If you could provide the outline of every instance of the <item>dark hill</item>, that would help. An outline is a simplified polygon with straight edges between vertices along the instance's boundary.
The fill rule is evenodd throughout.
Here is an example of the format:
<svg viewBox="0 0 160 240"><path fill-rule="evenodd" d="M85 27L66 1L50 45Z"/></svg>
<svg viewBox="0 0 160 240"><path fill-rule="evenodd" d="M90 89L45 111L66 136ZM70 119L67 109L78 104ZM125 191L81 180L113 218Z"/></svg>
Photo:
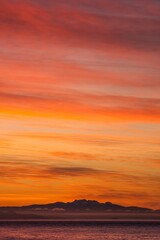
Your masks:
<svg viewBox="0 0 160 240"><path fill-rule="evenodd" d="M154 210L147 208L143 208L135 206L125 207L120 205L114 204L110 202L101 203L97 202L99 201L82 199L80 200L76 200L72 202L58 202L46 204L36 204L27 206L17 207L0 207L0 219L40 219L51 219L57 220L72 219L70 220L79 219L85 220L88 219L113 219L114 221L117 219L155 219L159 221L160 217L160 213L159 210Z"/></svg>
<svg viewBox="0 0 160 240"><path fill-rule="evenodd" d="M85 212L83 211L89 212L87 211L94 212L144 212L152 212L153 210L148 208L134 207L136 206L126 207L119 205L110 203L112 202L98 203L100 202L93 200L89 200L83 199L81 200L76 200L72 202L68 202L66 203L62 202L58 202L47 204L36 204L28 206L21 207L21 208L26 209L40 209L45 210L64 209L65 211L74 212Z"/></svg>

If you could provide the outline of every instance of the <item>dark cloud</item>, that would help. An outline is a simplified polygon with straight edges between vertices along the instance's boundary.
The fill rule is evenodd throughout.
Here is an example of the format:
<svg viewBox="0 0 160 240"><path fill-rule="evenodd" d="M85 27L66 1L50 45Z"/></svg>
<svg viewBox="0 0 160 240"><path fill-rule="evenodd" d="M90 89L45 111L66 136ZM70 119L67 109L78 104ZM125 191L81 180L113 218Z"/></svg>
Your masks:
<svg viewBox="0 0 160 240"><path fill-rule="evenodd" d="M148 9L155 9L155 6L160 8L156 2L152 2L151 6L142 9L145 5L136 1L136 4L127 4L125 0L119 5L117 0L114 4L110 1L86 1L79 0L74 3L71 1L48 2L48 8L45 2L46 7L44 7L36 1L13 1L17 4L11 4L11 1L1 0L1 37L6 31L12 33L12 36L16 34L23 38L23 36L30 38L32 36L40 38L46 41L59 42L66 44L86 46L95 46L104 48L112 45L118 48L132 49L136 49L148 51L155 51L159 50L160 28L160 19L156 11L150 10ZM45 3L42 0L41 3Z"/></svg>
<svg viewBox="0 0 160 240"><path fill-rule="evenodd" d="M4 162L0 162L1 169L0 170L0 174L1 178L8 178L12 179L12 178L16 179L27 178L46 178L55 179L61 177L67 177L92 176L96 176L100 174L102 174L105 172L102 170L98 170L93 168L83 167L60 167L49 165L22 163L15 162L14 166L10 161L8 164Z"/></svg>
<svg viewBox="0 0 160 240"><path fill-rule="evenodd" d="M9 161L8 163L3 161L4 162L0 162L0 174L1 178L19 179L28 178L42 178L54 179L66 177L87 177L102 178L104 182L105 181L112 182L126 182L126 184L134 184L138 182L139 182L139 185L143 185L148 182L158 184L159 178L158 176L150 175L145 175L133 174L133 173L115 170L100 169L88 167L78 166L74 166L72 163L72 166L57 166L50 164L51 165L43 164L16 162L16 160L14 165ZM143 177L143 182L142 180Z"/></svg>
<svg viewBox="0 0 160 240"><path fill-rule="evenodd" d="M102 170L98 170L93 168L81 167L51 167L47 169L46 173L50 175L63 176L75 177L78 176L86 176L84 177L91 176L96 176L104 172Z"/></svg>

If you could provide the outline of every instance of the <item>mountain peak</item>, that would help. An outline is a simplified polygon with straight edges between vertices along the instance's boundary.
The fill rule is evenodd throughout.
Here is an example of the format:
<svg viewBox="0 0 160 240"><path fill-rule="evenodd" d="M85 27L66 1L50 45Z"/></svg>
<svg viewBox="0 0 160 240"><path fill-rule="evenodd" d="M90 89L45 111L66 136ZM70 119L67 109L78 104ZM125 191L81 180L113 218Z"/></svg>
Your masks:
<svg viewBox="0 0 160 240"><path fill-rule="evenodd" d="M79 204L83 203L81 204L86 203L100 203L98 201L94 200L80 199L79 200L75 200L71 203L81 203Z"/></svg>

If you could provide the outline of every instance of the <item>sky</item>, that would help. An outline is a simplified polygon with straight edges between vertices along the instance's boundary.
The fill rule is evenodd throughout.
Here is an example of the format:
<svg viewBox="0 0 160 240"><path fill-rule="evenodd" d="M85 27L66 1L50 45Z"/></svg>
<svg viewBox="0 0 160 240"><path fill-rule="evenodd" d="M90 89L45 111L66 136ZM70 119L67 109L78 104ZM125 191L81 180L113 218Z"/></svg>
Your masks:
<svg viewBox="0 0 160 240"><path fill-rule="evenodd" d="M18 206L36 203L48 203L58 201L71 201L75 199L93 199L102 202L108 201L126 206L135 205L156 209L160 208L160 109L160 4L159 0L57 0L0 0L0 206Z"/></svg>

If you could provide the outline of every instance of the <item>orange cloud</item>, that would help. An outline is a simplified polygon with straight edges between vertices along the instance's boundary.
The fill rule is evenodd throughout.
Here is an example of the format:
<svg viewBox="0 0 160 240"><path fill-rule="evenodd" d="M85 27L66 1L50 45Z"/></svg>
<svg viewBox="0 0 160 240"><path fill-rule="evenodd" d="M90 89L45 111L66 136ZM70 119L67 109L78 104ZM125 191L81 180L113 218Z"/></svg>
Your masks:
<svg viewBox="0 0 160 240"><path fill-rule="evenodd" d="M70 118L73 119L90 120L91 122L93 116L95 121L105 121L109 120L116 121L148 121L159 122L160 116L159 107L160 103L158 99L149 99L132 97L110 96L103 96L82 94L77 92L77 94L71 93L69 96L69 93L62 95L58 93L52 97L30 96L18 94L0 94L1 102L1 112L11 113L17 114L24 115L25 113L32 116L45 116L66 119ZM103 104L105 101L105 105Z"/></svg>

